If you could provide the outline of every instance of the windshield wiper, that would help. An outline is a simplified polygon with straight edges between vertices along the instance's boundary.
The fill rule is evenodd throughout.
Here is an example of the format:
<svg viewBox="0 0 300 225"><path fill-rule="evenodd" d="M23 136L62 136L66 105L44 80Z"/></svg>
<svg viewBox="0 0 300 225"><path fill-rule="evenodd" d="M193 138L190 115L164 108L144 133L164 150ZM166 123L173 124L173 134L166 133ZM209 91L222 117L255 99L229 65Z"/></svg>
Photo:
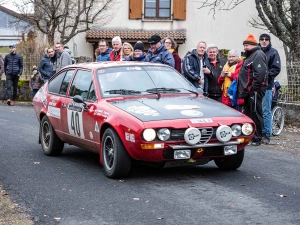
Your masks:
<svg viewBox="0 0 300 225"><path fill-rule="evenodd" d="M122 94L126 95L135 94L141 94L141 91L132 90L122 89L118 89L114 90L109 90L104 92L104 93L115 94Z"/></svg>
<svg viewBox="0 0 300 225"><path fill-rule="evenodd" d="M197 97L199 94L198 92L191 90L183 88L177 88L180 89L185 90L190 92L196 94Z"/></svg>
<svg viewBox="0 0 300 225"><path fill-rule="evenodd" d="M167 92L180 92L180 90L173 88L150 88L152 89L147 89L146 92L154 93Z"/></svg>

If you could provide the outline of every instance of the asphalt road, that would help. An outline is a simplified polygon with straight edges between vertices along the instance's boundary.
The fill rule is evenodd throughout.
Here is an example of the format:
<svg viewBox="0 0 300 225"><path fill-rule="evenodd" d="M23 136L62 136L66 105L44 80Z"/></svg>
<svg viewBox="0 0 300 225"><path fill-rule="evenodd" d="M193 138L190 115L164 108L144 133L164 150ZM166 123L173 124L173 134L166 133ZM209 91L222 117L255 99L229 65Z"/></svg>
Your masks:
<svg viewBox="0 0 300 225"><path fill-rule="evenodd" d="M300 224L300 150L294 142L289 145L288 140L298 140L299 134L287 134L282 141L287 143L286 147L274 144L269 146L251 147L246 149L244 162L239 170L228 172L221 171L211 162L204 166L162 169L140 166L134 166L129 177L123 180L114 180L106 178L99 163L98 155L72 146L67 145L62 155L58 157L49 157L44 155L38 142L38 123L32 106L17 106L11 107L0 105L0 182L11 197L16 202L32 217L36 224L96 225L132 224L136 225L171 224L180 225L185 224L273 224Z"/></svg>

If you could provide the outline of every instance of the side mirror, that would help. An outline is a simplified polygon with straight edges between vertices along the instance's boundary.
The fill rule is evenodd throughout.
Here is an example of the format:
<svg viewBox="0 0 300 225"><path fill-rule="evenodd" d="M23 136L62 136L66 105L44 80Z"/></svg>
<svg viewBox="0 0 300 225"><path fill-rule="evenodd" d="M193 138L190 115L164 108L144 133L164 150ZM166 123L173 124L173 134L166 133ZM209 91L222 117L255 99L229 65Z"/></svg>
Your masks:
<svg viewBox="0 0 300 225"><path fill-rule="evenodd" d="M84 111L87 111L88 109L88 104L85 103L83 97L79 95L75 95L73 98L73 101L77 103L82 103L84 108Z"/></svg>

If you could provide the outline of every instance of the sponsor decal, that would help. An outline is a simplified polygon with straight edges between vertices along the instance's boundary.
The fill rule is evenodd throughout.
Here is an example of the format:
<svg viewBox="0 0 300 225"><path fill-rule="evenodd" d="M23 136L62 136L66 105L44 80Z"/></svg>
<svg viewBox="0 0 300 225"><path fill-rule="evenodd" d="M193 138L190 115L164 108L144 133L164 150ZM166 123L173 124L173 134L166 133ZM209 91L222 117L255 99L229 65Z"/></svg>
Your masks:
<svg viewBox="0 0 300 225"><path fill-rule="evenodd" d="M134 134L129 133L125 132L125 139L128 141L135 143L135 139Z"/></svg>
<svg viewBox="0 0 300 225"><path fill-rule="evenodd" d="M67 111L68 129L70 134L83 138L85 138L84 134L83 125L82 113L83 109L83 104L81 103L77 103L73 101L69 104Z"/></svg>
<svg viewBox="0 0 300 225"><path fill-rule="evenodd" d="M55 102L49 102L48 106L49 105L50 106L54 106L55 107L57 103Z"/></svg>
<svg viewBox="0 0 300 225"><path fill-rule="evenodd" d="M94 115L105 117L108 117L106 116L110 115L110 113L103 110L94 110Z"/></svg>
<svg viewBox="0 0 300 225"><path fill-rule="evenodd" d="M147 106L131 106L124 109L128 112L132 112L138 114L142 114L146 116L159 116L159 113L155 110Z"/></svg>
<svg viewBox="0 0 300 225"><path fill-rule="evenodd" d="M98 73L102 74L105 73L105 70L98 70Z"/></svg>
<svg viewBox="0 0 300 225"><path fill-rule="evenodd" d="M143 68L139 67L135 66L137 67L128 67L125 69L130 70L143 70L141 69Z"/></svg>
<svg viewBox="0 0 300 225"><path fill-rule="evenodd" d="M48 106L47 116L53 117L59 119L61 119L61 113L60 108L52 107L53 106Z"/></svg>
<svg viewBox="0 0 300 225"><path fill-rule="evenodd" d="M90 139L93 139L93 133L90 131L89 133Z"/></svg>
<svg viewBox="0 0 300 225"><path fill-rule="evenodd" d="M167 110L181 110L196 109L200 109L200 107L196 105L166 105L163 107Z"/></svg>
<svg viewBox="0 0 300 225"><path fill-rule="evenodd" d="M60 97L58 96L51 96L50 99L53 100L60 100Z"/></svg>
<svg viewBox="0 0 300 225"><path fill-rule="evenodd" d="M193 117L203 116L203 113L199 111L193 110L182 110L181 113L183 115Z"/></svg>
<svg viewBox="0 0 300 225"><path fill-rule="evenodd" d="M211 123L214 121L210 118L203 118L199 119L192 119L190 120L193 124L198 123Z"/></svg>
<svg viewBox="0 0 300 225"><path fill-rule="evenodd" d="M99 127L97 122L96 120L95 128L95 132L98 132L99 134Z"/></svg>

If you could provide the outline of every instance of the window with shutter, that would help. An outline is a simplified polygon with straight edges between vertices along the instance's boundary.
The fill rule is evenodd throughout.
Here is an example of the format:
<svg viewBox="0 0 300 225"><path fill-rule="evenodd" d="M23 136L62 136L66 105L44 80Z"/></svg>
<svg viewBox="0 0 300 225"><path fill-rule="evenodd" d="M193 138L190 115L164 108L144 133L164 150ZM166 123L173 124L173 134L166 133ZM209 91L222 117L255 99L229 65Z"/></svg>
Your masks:
<svg viewBox="0 0 300 225"><path fill-rule="evenodd" d="M142 17L142 12L143 0L129 0L129 19L141 19Z"/></svg>
<svg viewBox="0 0 300 225"><path fill-rule="evenodd" d="M173 0L173 19L176 20L186 20L186 0Z"/></svg>
<svg viewBox="0 0 300 225"><path fill-rule="evenodd" d="M170 19L171 15L171 0L144 0L144 16L145 18L154 19Z"/></svg>

